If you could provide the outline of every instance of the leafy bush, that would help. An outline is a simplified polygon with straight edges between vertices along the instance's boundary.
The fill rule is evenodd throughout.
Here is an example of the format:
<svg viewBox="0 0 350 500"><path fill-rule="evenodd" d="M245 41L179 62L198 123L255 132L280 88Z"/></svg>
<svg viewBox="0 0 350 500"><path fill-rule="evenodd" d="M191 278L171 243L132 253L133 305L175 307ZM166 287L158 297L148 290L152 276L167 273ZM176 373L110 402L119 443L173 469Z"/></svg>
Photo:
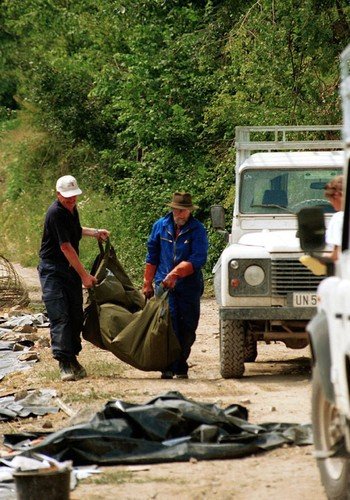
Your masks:
<svg viewBox="0 0 350 500"><path fill-rule="evenodd" d="M73 1L3 0L0 17L3 28L0 38L6 50L0 56L0 67L5 78L0 94L7 97L16 90L16 101L32 113L42 130L15 142L6 165L6 190L1 197L3 209L0 218L5 234L3 240L13 254L28 262L35 262L44 212L54 195L53 188L56 178L67 173L76 174L85 191L80 206L83 225L104 226L112 231L112 239L124 264L135 280L141 280L146 241L153 222L167 210L165 206L173 191L183 189L191 192L200 209L196 215L209 229L211 246L206 273L207 277L224 244L209 228L209 206L221 202L227 210L228 225L234 200L234 129L238 125L338 123L340 119L338 91L338 55L348 42L350 31L350 7L347 0L305 0L302 5L294 0L279 0L259 2L252 0L205 0L198 2L185 2L181 0L77 0ZM94 242L84 242L83 258L88 266L96 251Z"/></svg>

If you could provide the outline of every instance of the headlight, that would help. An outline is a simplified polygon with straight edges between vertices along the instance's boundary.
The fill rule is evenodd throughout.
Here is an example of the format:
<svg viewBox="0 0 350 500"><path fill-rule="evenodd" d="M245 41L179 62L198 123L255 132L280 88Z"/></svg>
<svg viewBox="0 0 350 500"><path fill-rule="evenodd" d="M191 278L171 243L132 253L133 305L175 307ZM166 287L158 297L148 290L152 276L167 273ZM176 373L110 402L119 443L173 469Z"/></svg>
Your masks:
<svg viewBox="0 0 350 500"><path fill-rule="evenodd" d="M259 266L255 265L250 265L252 266L247 267L244 273L244 278L247 283L251 286L259 286L264 281L265 277L265 273L263 269Z"/></svg>
<svg viewBox="0 0 350 500"><path fill-rule="evenodd" d="M227 262L228 268L228 280L229 294L233 297L268 296L270 292L270 268L271 260L267 258L257 258L251 259L237 258L233 258Z"/></svg>

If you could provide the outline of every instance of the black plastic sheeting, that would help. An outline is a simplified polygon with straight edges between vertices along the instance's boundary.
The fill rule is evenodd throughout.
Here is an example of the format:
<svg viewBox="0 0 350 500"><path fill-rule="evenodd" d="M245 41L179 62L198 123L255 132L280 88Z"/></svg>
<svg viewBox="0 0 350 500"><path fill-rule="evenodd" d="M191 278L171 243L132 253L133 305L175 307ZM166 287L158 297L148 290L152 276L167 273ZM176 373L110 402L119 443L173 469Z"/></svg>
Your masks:
<svg viewBox="0 0 350 500"><path fill-rule="evenodd" d="M74 465L98 464L102 465L155 463L179 461L187 461L191 458L203 460L236 458L272 449L286 444L303 445L312 444L311 426L285 423L267 423L259 425L252 424L247 421L247 410L239 405L231 405L224 409L212 404L201 403L189 400L177 392L170 392L159 396L143 405L130 404L119 400L107 402L103 411L97 413L90 422L61 430L49 435L38 445L28 448L28 435L22 435L27 440L21 443L21 435L5 435L5 443L29 456L31 452L38 452L61 461L72 460Z"/></svg>

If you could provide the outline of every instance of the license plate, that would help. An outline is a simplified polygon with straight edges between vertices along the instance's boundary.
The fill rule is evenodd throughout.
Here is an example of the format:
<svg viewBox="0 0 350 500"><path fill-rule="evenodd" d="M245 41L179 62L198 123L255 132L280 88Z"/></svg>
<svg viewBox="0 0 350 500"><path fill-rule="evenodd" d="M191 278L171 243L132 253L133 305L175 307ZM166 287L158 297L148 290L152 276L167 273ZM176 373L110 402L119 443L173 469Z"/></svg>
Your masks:
<svg viewBox="0 0 350 500"><path fill-rule="evenodd" d="M317 295L316 293L304 292L294 292L293 295L293 307L316 307L317 303Z"/></svg>

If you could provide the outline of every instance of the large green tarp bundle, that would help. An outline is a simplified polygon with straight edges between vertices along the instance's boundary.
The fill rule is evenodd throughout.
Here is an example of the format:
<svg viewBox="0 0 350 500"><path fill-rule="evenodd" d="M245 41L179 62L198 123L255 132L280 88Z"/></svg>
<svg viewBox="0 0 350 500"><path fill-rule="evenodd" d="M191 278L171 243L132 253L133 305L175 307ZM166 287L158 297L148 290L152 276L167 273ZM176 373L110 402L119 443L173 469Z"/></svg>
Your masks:
<svg viewBox="0 0 350 500"><path fill-rule="evenodd" d="M148 371L161 371L167 368L179 356L181 349L172 328L166 291L154 297L145 304L143 296L133 285L118 259L113 248L108 240L105 247L99 242L100 253L96 258L91 272L98 279L98 284L89 292L89 296L85 310L85 319L83 333L84 338L100 348L108 350L120 359L141 370Z"/></svg>

